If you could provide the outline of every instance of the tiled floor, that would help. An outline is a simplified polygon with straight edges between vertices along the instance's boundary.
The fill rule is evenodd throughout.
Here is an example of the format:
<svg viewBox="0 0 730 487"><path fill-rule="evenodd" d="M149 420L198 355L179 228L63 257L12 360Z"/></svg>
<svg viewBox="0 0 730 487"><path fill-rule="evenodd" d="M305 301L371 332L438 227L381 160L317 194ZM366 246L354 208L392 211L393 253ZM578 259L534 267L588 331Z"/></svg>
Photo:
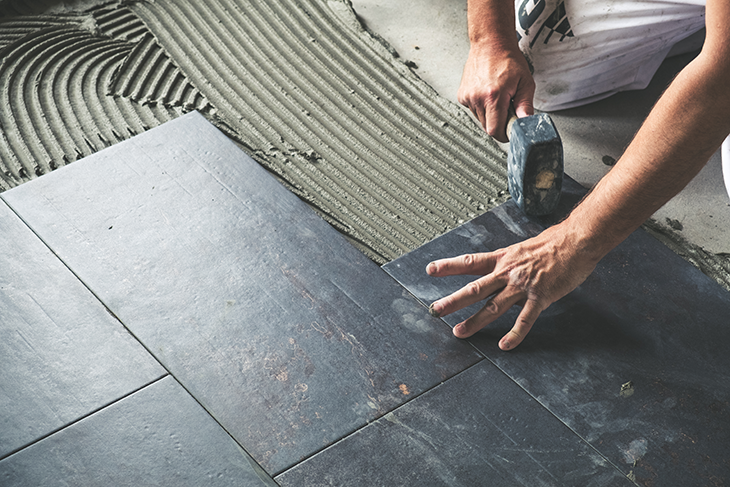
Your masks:
<svg viewBox="0 0 730 487"><path fill-rule="evenodd" d="M527 220L508 204L379 269L200 116L194 112L3 194L0 208L2 269L0 291L3 366L0 377L0 484L9 485L142 485L231 485L579 485L650 485L692 485L705 479L728 482L730 465L728 359L722 346L730 337L725 324L730 308L728 293L641 232L613 253L586 285L547 312L525 343L513 353L497 352L495 337L504 322L466 342L454 339L446 322L430 317L424 304L458 282L428 278L422 270L434 255L454 254L478 246L495 246L539 230L544 222ZM570 184L567 203L581 192Z"/></svg>
<svg viewBox="0 0 730 487"><path fill-rule="evenodd" d="M521 346L508 354L500 351L496 344L518 316L514 309L469 341L494 364L612 463L641 485L709 485L730 480L730 358L725 350L730 339L727 321L730 314L730 294L651 237L639 230L602 260L592 275L577 289L545 311ZM470 277L432 278L419 271L435 258L503 247L541 230L541 221L526 218L511 201L383 267L425 304L464 285ZM478 310L478 305L443 319L452 326Z"/></svg>

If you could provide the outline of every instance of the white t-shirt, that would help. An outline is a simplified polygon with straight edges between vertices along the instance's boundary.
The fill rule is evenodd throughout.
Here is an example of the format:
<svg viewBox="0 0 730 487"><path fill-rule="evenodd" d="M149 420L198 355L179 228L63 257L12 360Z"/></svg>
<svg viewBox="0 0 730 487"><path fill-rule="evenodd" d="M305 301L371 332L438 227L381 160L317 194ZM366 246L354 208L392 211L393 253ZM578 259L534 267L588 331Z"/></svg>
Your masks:
<svg viewBox="0 0 730 487"><path fill-rule="evenodd" d="M705 24L705 0L516 0L516 21L520 47L534 68L534 76L537 86L534 101L536 109L550 111L582 105L605 98L619 91L645 88L668 53L675 44L702 29Z"/></svg>
<svg viewBox="0 0 730 487"><path fill-rule="evenodd" d="M705 24L705 0L515 0L516 24L520 47L534 70L533 75L537 86L534 101L535 108L542 111L552 111L584 105L607 97L621 91L645 88L666 56L674 45L701 30ZM725 185L730 196L730 136L723 143L721 152Z"/></svg>

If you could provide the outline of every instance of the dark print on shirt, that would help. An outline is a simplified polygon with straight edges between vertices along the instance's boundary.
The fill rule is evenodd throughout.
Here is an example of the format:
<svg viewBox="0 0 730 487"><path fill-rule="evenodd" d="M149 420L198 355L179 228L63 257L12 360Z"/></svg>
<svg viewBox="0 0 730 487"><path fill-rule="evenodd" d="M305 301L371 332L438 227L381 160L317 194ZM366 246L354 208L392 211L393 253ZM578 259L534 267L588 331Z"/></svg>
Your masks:
<svg viewBox="0 0 730 487"><path fill-rule="evenodd" d="M555 33L559 34L558 41L562 41L567 37L573 37L573 33L567 17L564 1L560 1L553 13L548 16L539 28L537 32L530 42L530 48L534 45L545 31L543 43L547 44ZM529 36L529 29L534 26L538 19L545 9L546 5L546 0L523 0L517 12L518 20L520 27L524 30L525 35ZM527 6L530 2L534 4L533 8L528 12ZM518 39L521 37L518 32Z"/></svg>

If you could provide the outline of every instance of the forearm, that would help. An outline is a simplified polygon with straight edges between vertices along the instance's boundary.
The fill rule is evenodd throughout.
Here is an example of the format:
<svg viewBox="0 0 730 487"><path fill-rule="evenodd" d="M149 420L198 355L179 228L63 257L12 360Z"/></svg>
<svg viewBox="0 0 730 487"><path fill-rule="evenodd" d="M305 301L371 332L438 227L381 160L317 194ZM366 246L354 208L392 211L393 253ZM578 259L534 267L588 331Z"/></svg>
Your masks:
<svg viewBox="0 0 730 487"><path fill-rule="evenodd" d="M500 141L507 142L505 129L508 112L511 102L518 116L523 117L534 113L532 102L534 97L535 85L528 65L519 48L515 26L515 13L513 0L468 0L468 25L470 41L470 52L466 62L458 96L459 102L469 108L486 132Z"/></svg>
<svg viewBox="0 0 730 487"><path fill-rule="evenodd" d="M725 59L718 59L718 51L707 49L682 71L660 99L616 166L606 175L566 221L566 227L575 232L581 246L599 259L624 239L657 210L689 183L718 148L730 129L730 94L727 89L728 70Z"/></svg>
<svg viewBox="0 0 730 487"><path fill-rule="evenodd" d="M515 26L514 0L468 0L467 18L469 36L472 48L505 49L513 50L518 48Z"/></svg>

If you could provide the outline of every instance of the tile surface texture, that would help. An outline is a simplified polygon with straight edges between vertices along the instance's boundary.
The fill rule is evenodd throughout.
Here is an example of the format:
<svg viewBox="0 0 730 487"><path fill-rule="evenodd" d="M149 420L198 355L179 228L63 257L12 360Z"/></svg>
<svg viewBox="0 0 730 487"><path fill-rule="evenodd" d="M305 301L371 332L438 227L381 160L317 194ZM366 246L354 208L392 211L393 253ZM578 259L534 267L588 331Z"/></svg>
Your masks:
<svg viewBox="0 0 730 487"><path fill-rule="evenodd" d="M103 306L22 222L4 202L0 201L0 339L0 458L140 388L163 375L165 371Z"/></svg>
<svg viewBox="0 0 730 487"><path fill-rule="evenodd" d="M452 339L442 321L430 317L424 308L383 271L353 247L198 114L193 113L6 193L2 196L77 275L270 474L279 472L481 359L470 345Z"/></svg>
<svg viewBox="0 0 730 487"><path fill-rule="evenodd" d="M491 363L484 361L371 424L339 443L300 464L275 479L281 486L357 486L385 485L500 486L629 486L633 484L601 455L552 415Z"/></svg>
<svg viewBox="0 0 730 487"><path fill-rule="evenodd" d="M498 349L497 342L512 326L519 310L514 309L468 340L495 364L584 439L643 485L689 485L730 479L730 356L726 351L730 336L727 320L730 315L730 294L641 230L636 232L606 257L583 285L545 311L521 346L508 354ZM533 235L543 227L539 221L528 219L510 202L384 266L388 271L425 304L458 289L474 277L430 278L423 269L433 259L465 253L496 249ZM474 313L481 306L477 304L443 319L452 326Z"/></svg>
<svg viewBox="0 0 730 487"><path fill-rule="evenodd" d="M276 486L274 482L252 463L250 459L231 438L183 388L172 377L168 376L142 390L0 462L0 482L4 487L47 486L172 486Z"/></svg>

